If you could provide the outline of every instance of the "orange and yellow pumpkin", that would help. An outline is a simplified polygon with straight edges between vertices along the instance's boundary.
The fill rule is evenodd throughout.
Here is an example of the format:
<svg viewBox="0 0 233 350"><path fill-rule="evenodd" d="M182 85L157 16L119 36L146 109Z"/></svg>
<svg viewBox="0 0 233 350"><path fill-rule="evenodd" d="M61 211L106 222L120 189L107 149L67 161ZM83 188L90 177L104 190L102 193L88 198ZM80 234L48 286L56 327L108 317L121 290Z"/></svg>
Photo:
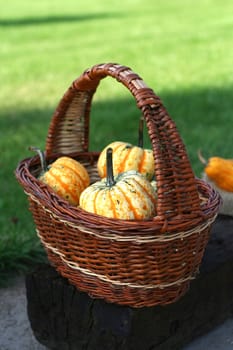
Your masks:
<svg viewBox="0 0 233 350"><path fill-rule="evenodd" d="M100 154L99 159L98 157L97 167L99 175L102 178L106 177L107 170L106 169L106 150L111 147L113 151L113 171L115 175L131 170L135 170L139 172L145 176L149 180L153 179L154 173L154 159L152 150L148 149L145 149L141 147L135 146L129 143L119 141L115 141L106 146Z"/></svg>
<svg viewBox="0 0 233 350"><path fill-rule="evenodd" d="M39 177L40 181L41 181L50 187L55 192L60 196L67 200L71 204L77 206L79 203L79 198L82 191L90 184L90 180L89 175L87 171L83 165L79 162L69 157L65 156L60 157L47 167L45 163L44 157L42 152L35 148L30 148L38 152L41 160L42 167L42 171Z"/></svg>

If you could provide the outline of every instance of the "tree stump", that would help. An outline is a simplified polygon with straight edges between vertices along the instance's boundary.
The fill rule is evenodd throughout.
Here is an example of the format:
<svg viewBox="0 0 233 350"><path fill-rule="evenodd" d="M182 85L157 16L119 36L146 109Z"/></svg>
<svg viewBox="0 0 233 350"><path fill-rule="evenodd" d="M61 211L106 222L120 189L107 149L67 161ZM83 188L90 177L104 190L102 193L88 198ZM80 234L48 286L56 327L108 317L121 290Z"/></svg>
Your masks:
<svg viewBox="0 0 233 350"><path fill-rule="evenodd" d="M189 291L178 302L165 306L158 306L138 309L107 303L102 300L92 299L85 293L79 291L56 272L54 268L48 264L42 264L26 277L26 287L28 306L28 315L34 335L39 342L50 349L63 350L161 350L180 349L194 338L203 334L233 315L233 217L219 215L213 226L211 237L206 249L198 277L191 283Z"/></svg>

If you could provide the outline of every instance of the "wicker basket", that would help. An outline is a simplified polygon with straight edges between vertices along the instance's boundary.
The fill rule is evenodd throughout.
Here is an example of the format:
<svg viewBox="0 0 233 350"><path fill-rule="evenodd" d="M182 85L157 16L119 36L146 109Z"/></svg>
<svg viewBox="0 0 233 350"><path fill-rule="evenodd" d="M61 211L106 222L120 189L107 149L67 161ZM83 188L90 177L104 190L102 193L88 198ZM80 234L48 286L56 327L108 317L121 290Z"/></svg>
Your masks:
<svg viewBox="0 0 233 350"><path fill-rule="evenodd" d="M52 265L77 288L95 298L102 298L109 302L136 307L168 304L177 301L188 289L191 281L197 274L209 236L211 225L216 217L220 202L220 196L205 181L195 178L184 146L174 123L171 119L158 96L146 86L142 79L129 68L121 65L109 63L96 65L86 71L73 82L61 100L51 120L46 143L46 162L51 162L61 155L68 155L82 162L89 172L92 182L98 179L96 164L99 152L88 152L89 122L92 98L101 79L110 76L125 85L134 97L146 123L155 159L155 174L158 190L157 215L149 221L131 221L112 219L89 213L70 205L37 179L41 167L38 155L21 161L16 170L16 176L28 197L38 234Z"/></svg>

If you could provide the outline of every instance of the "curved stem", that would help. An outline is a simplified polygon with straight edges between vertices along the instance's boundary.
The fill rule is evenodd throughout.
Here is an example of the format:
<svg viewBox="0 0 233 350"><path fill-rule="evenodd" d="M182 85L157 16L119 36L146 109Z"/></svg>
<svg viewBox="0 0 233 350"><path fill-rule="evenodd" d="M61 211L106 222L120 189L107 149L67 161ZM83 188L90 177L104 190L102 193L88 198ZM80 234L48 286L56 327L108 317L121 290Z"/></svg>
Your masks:
<svg viewBox="0 0 233 350"><path fill-rule="evenodd" d="M139 122L138 137L138 147L143 148L143 130L144 122L144 118L145 117L141 116Z"/></svg>
<svg viewBox="0 0 233 350"><path fill-rule="evenodd" d="M114 186L115 182L113 172L112 151L113 152L112 148L108 148L106 152L106 167L107 169L106 174L107 172L106 181L107 186L111 187Z"/></svg>
<svg viewBox="0 0 233 350"><path fill-rule="evenodd" d="M44 152L42 152L39 148L32 146L30 146L29 149L30 151L34 151L35 152L39 155L42 171L42 172L46 172L47 170L47 165L45 159Z"/></svg>
<svg viewBox="0 0 233 350"><path fill-rule="evenodd" d="M207 165L207 161L203 156L200 149L199 151L198 149L198 157L200 161L203 165Z"/></svg>

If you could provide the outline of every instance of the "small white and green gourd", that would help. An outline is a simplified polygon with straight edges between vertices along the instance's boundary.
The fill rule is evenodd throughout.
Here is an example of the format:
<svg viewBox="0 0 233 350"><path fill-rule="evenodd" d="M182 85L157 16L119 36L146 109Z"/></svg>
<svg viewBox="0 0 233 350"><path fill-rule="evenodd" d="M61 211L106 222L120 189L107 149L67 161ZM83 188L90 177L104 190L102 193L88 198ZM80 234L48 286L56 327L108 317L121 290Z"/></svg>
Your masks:
<svg viewBox="0 0 233 350"><path fill-rule="evenodd" d="M106 168L107 172L106 177L101 180L96 182L88 187L81 193L79 205L83 209L89 212L110 218L129 220L145 220L154 216L156 211L156 190L144 176L135 170L128 171L118 174L114 178L113 173L113 169L112 148L108 148L106 152Z"/></svg>

